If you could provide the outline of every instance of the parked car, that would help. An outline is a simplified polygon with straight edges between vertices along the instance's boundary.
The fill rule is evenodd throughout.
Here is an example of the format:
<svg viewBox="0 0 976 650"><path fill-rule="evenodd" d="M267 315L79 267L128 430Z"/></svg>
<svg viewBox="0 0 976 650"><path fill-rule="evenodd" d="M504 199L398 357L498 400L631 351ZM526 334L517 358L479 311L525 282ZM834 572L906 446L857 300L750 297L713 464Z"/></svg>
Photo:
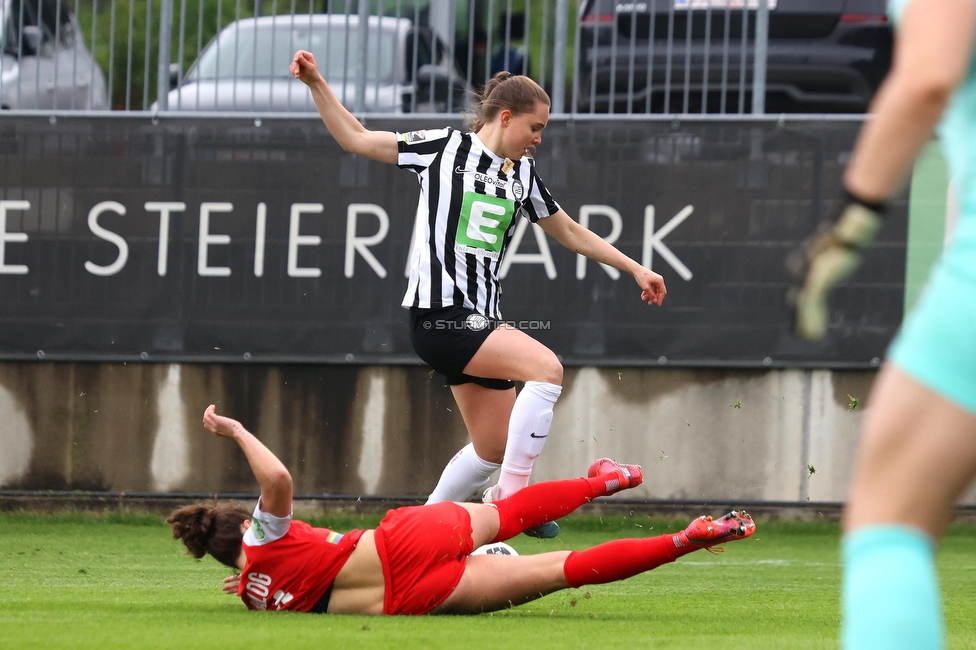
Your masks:
<svg viewBox="0 0 976 650"><path fill-rule="evenodd" d="M316 112L306 85L289 75L288 67L297 49L305 49L313 53L324 76L339 99L351 110L355 108L357 71L362 59L358 15L306 14L270 16L238 20L224 28L204 50L183 79L179 79L177 69L173 71L167 102L167 110L185 111ZM390 113L458 111L471 105L473 95L439 41L426 26L414 28L407 18L369 16L367 26L363 111Z"/></svg>
<svg viewBox="0 0 976 650"><path fill-rule="evenodd" d="M747 25L744 111L751 112L751 93L757 0L746 0L749 8L743 10L744 0L657 0L653 2L619 2L615 0L586 0L580 4L580 48L577 111L609 112L612 102L613 112L627 112L629 86L633 88L632 110L657 112L701 112L703 94L707 112L721 112L723 68L727 86L724 96L725 112L738 112L744 15ZM886 0L770 0L765 112L863 112L891 65L892 33L885 14ZM689 81L686 105L685 85L686 73ZM706 70L709 91L704 93ZM670 71L670 93L665 83Z"/></svg>
<svg viewBox="0 0 976 650"><path fill-rule="evenodd" d="M105 81L100 67L86 48L77 22L68 8L68 2L53 0L0 0L0 109L82 109L103 110L108 108L108 98Z"/></svg>

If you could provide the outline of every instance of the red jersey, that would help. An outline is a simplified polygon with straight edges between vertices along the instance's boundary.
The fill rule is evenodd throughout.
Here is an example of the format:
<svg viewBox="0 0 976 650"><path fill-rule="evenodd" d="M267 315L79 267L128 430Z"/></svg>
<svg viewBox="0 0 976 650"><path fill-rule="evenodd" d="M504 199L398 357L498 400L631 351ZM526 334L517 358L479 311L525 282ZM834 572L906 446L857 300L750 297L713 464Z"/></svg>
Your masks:
<svg viewBox="0 0 976 650"><path fill-rule="evenodd" d="M333 582L365 531L355 530L342 534L323 528L315 528L304 522L275 517L260 511L260 501L253 516L251 527L245 535L243 546L247 560L241 576L238 594L250 610L290 610L307 612L315 606Z"/></svg>

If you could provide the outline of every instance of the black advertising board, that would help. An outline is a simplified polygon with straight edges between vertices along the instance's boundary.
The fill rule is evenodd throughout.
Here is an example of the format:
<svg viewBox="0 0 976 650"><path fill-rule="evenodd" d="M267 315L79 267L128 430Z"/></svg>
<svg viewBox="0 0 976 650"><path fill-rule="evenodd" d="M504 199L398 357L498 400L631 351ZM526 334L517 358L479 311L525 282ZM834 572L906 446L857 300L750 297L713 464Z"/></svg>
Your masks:
<svg viewBox="0 0 976 650"><path fill-rule="evenodd" d="M417 363L409 344L406 311L400 307L419 190L415 174L343 152L317 119L6 116L0 124L0 359L214 362ZM886 225L854 280L836 293L834 318L827 341L817 345L790 337L783 256L840 205L840 178L861 122L854 120L551 120L537 153L539 173L562 208L629 255L664 275L670 292L663 308L646 306L630 276L615 277L526 225L516 236L504 265L502 314L559 353L567 365L650 365L860 367L875 366L902 320L908 201L896 200ZM446 124L421 118L370 120L367 128L404 131Z"/></svg>

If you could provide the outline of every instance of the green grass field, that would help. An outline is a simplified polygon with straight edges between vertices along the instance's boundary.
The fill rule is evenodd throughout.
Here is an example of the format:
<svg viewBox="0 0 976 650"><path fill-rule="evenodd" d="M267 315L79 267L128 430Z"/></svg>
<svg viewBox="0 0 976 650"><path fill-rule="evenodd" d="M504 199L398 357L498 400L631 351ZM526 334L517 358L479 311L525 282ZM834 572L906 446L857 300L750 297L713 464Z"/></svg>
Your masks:
<svg viewBox="0 0 976 650"><path fill-rule="evenodd" d="M208 557L199 563L183 553L160 517L128 515L54 515L0 514L0 564L5 584L0 602L0 647L104 648L127 647L214 648L227 647L266 648L338 647L351 648L493 648L835 648L839 618L838 528L835 524L761 522L755 538L730 544L720 556L701 551L659 569L617 584L564 591L506 612L470 617L391 618L247 612L237 598L222 594L218 587L227 570ZM956 525L944 541L938 560L951 648L976 648L976 525ZM521 537L512 542L521 554L587 546L620 537L656 535L676 529L678 524L637 517L583 515L563 520L563 532L557 540L542 541ZM340 529L375 525L376 517L313 521Z"/></svg>

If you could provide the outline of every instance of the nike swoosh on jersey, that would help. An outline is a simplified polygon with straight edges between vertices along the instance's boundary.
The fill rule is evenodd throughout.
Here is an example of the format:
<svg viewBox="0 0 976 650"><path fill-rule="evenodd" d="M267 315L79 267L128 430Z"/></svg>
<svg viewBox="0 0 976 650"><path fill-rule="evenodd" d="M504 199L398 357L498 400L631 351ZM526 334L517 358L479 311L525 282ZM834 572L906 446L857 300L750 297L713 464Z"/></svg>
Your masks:
<svg viewBox="0 0 976 650"><path fill-rule="evenodd" d="M547 437L548 434L544 435L538 435L534 432L530 433L531 438L543 439Z"/></svg>
<svg viewBox="0 0 976 650"><path fill-rule="evenodd" d="M477 173L477 170L468 170L464 169L459 166L455 168L455 173L460 174L473 173Z"/></svg>

